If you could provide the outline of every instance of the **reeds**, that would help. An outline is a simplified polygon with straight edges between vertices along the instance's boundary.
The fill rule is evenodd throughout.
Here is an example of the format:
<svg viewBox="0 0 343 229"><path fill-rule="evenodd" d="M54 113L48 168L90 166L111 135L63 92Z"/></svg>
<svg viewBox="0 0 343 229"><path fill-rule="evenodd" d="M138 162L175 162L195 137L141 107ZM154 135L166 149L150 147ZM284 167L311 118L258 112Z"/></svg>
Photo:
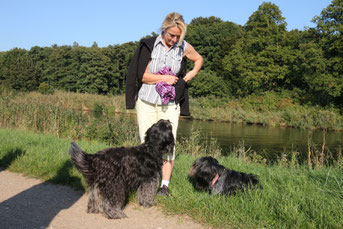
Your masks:
<svg viewBox="0 0 343 229"><path fill-rule="evenodd" d="M114 112L109 112L95 103L95 109L92 108L93 112L77 109L71 109L75 105L71 104L67 105L65 102L63 106L44 102L33 99L32 102L26 100L16 99L8 99L0 99L0 127L5 128L16 128L49 134L59 137L69 138L75 140L79 139L98 140L102 141L110 145L118 144L118 142L126 144L133 144L137 142L136 126L132 119L124 118L120 116L116 116Z"/></svg>
<svg viewBox="0 0 343 229"><path fill-rule="evenodd" d="M342 147L338 146L333 152L327 147L326 140L326 136L324 132L323 137L322 144L318 145L313 142L311 136L308 137L307 152L300 152L297 150L291 150L289 151L268 153L264 151L257 152L251 149L251 146L246 145L243 138L237 145L232 146L229 153L237 157L241 160L248 163L252 162L270 166L277 165L284 167L295 168L305 165L309 169L320 169L326 167L332 166L343 169L343 164Z"/></svg>
<svg viewBox="0 0 343 229"><path fill-rule="evenodd" d="M274 92L270 92L260 96L256 96L252 95L246 98L236 99L208 97L200 98L190 98L190 103L192 114L192 118L202 120L210 120L241 123L255 124L269 126L285 126L308 129L343 130L343 117L338 108L324 108L316 106L302 105L285 96L280 95ZM27 103L34 104L48 104L62 108L72 110L82 110L86 112L93 111L96 105L101 105L105 113L109 114L120 113L134 113L136 110L126 110L125 105L124 96L107 96L82 93L73 93L60 91L56 90L53 94L44 95L37 92L23 93L19 94L15 91L1 90L2 99L7 96L12 97L12 102L23 104Z"/></svg>
<svg viewBox="0 0 343 229"><path fill-rule="evenodd" d="M117 112L124 108L124 103L123 97L109 97L96 95L62 92L58 91L53 95L42 95L36 92L26 94L22 94L9 91L2 94L0 101L0 127L5 128L16 128L50 134L59 137L67 138L75 140L81 139L92 140L98 140L110 145L134 145L139 143L136 124L132 118L128 118L123 115L117 115ZM281 153L273 152L268 153L263 151L257 152L252 150L250 146L246 146L243 139L237 146L233 146L230 153L237 156L245 162L252 162L270 165L277 164L294 168L307 162L307 168L319 168L332 165L342 167L343 162L342 155L342 147L333 150L328 148L326 144L326 137L324 134L322 146L317 146L309 135L307 152L300 152L296 150ZM182 153L194 155L208 155L217 156L222 154L222 150L214 138L200 136L200 132L195 129L191 129L192 134L190 138L180 139L176 146ZM231 100L230 104L242 112L242 106L247 106L237 102L233 103ZM202 99L202 106L206 107L208 102ZM212 104L211 107L219 112L219 108ZM225 100L220 103L228 103ZM284 105L281 107L288 107Z"/></svg>
<svg viewBox="0 0 343 229"><path fill-rule="evenodd" d="M176 142L176 148L179 149L180 153L192 155L194 156L209 155L216 157L222 154L222 150L219 146L216 139L212 137L206 138L202 137L200 131L192 127L191 130L192 135L188 138L183 138Z"/></svg>

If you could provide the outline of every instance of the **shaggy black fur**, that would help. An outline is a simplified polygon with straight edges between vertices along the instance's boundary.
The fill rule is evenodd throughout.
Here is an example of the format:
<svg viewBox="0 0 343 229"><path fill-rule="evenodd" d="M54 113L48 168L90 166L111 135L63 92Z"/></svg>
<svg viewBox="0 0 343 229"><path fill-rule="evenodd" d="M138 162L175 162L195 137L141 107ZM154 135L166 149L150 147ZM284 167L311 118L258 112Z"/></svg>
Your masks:
<svg viewBox="0 0 343 229"><path fill-rule="evenodd" d="M256 175L243 173L228 169L221 165L219 163L216 159L212 157L207 156L199 158L194 161L190 170L190 180L192 181L194 188L200 191L209 191L214 194L220 194L229 195L234 194L238 191L242 191L247 188L256 187L262 188ZM215 177L218 173L218 177L217 181ZM216 181L213 185L214 179Z"/></svg>
<svg viewBox="0 0 343 229"><path fill-rule="evenodd" d="M87 213L103 213L107 218L114 219L127 217L122 210L126 202L127 194L131 191L137 191L139 203L145 207L151 207L158 188L161 175L161 170L163 162L162 155L165 153L172 153L174 145L174 139L170 122L165 120L160 120L147 130L145 139L145 143L135 147L108 148L93 154L88 154L84 152L78 147L76 143L72 143L69 152L72 162L82 174L90 187L89 199Z"/></svg>

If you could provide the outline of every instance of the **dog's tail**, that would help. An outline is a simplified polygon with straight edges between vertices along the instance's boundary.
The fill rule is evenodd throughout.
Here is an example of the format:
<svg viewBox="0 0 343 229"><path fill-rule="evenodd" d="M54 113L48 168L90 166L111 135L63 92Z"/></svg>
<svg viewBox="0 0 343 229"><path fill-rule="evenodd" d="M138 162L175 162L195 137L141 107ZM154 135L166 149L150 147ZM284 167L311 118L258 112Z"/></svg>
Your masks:
<svg viewBox="0 0 343 229"><path fill-rule="evenodd" d="M69 152L71 159L73 163L76 167L82 174L86 179L87 179L92 176L93 170L91 166L90 158L89 155L82 151L80 147L74 142L72 142L70 147Z"/></svg>

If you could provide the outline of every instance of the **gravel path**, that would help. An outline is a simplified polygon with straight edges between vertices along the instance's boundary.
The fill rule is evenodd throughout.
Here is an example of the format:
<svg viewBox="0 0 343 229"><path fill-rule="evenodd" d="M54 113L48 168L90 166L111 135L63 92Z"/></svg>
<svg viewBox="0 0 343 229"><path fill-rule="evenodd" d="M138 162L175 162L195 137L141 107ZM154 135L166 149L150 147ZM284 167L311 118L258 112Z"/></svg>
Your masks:
<svg viewBox="0 0 343 229"><path fill-rule="evenodd" d="M124 210L128 218L117 220L109 220L99 214L89 214L85 211L87 206L88 194L78 192L71 188L66 186L56 185L36 179L24 177L20 174L12 173L6 170L0 170L0 229L35 228L44 228L97 229L114 228L118 229L122 228L129 229L169 229L173 228L182 229L182 228L193 229L204 228L202 225L195 223L189 218L185 216L167 216L157 207L146 209L134 203L129 203Z"/></svg>

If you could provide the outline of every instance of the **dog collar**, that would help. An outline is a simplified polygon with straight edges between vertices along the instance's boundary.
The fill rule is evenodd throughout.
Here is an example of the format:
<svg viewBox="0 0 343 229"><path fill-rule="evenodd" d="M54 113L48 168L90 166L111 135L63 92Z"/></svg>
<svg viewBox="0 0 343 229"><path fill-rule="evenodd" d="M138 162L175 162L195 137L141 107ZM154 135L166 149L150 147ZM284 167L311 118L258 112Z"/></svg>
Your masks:
<svg viewBox="0 0 343 229"><path fill-rule="evenodd" d="M218 172L211 182L211 187L213 187L218 180L219 179L219 175Z"/></svg>

